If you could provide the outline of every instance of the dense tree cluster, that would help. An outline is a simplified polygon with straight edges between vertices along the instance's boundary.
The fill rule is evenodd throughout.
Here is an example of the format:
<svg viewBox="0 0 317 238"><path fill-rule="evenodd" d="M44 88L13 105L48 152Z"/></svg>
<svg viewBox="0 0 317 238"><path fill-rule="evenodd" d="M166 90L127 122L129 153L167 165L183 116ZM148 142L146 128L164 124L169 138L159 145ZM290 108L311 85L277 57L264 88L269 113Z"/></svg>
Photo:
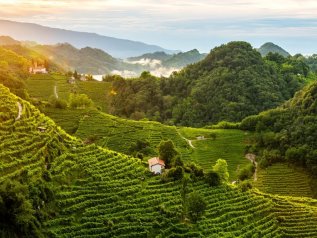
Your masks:
<svg viewBox="0 0 317 238"><path fill-rule="evenodd" d="M145 72L138 78L126 80L116 76L107 77L106 81L112 82L112 113L132 119L141 119L146 118L160 121L170 124L200 126L225 120L234 122L239 121L246 117L277 106L293 96L295 92L301 88L308 74L309 68L300 57L293 57L285 58L277 54L270 53L264 58L246 42L232 42L224 45L214 48L205 59L195 64L190 65L179 72L173 74L168 78L157 78Z"/></svg>
<svg viewBox="0 0 317 238"><path fill-rule="evenodd" d="M314 82L298 92L292 100L290 100L281 107L261 113L257 116L250 116L242 121L241 126L244 129L253 130L257 132L256 140L257 144L256 150L262 155L261 165L265 166L278 161L285 160L308 168L313 174L317 175L317 143L316 139L317 135L317 83Z"/></svg>
<svg viewBox="0 0 317 238"><path fill-rule="evenodd" d="M0 83L4 85L9 88L11 92L23 98L27 98L27 93L26 93L24 80L27 76L28 71L28 67L30 63L27 59L21 56L10 50L0 47Z"/></svg>

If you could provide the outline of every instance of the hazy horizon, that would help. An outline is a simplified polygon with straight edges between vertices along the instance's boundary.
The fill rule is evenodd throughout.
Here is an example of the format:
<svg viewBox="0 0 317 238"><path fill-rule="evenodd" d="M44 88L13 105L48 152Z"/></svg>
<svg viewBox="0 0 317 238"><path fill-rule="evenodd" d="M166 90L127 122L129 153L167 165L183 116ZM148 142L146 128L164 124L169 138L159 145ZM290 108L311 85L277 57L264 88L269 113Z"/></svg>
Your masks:
<svg viewBox="0 0 317 238"><path fill-rule="evenodd" d="M317 46L315 42L317 38L317 2L309 0L299 1L292 0L266 1L230 0L220 3L214 0L183 1L179 0L171 2L164 0L149 0L135 1L119 0L89 1L85 0L79 1L53 0L16 0L10 1L0 0L0 10L1 18L7 20L34 23L46 26L76 31L89 32L124 39L139 41L149 44L159 45L163 48L186 51L196 48L201 52L208 52L214 47L227 42L235 40L249 41L256 48L267 42L273 42L293 54L297 53L310 54L317 53Z"/></svg>

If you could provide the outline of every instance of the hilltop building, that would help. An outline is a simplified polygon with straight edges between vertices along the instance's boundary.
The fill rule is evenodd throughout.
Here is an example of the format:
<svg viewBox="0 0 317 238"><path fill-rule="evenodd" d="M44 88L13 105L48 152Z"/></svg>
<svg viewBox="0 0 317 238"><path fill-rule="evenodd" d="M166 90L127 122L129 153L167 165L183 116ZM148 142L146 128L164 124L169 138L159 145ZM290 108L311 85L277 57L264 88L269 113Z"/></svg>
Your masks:
<svg viewBox="0 0 317 238"><path fill-rule="evenodd" d="M48 72L46 68L42 65L38 65L37 61L36 63L35 61L32 66L32 67L29 68L29 73L34 74L47 74Z"/></svg>

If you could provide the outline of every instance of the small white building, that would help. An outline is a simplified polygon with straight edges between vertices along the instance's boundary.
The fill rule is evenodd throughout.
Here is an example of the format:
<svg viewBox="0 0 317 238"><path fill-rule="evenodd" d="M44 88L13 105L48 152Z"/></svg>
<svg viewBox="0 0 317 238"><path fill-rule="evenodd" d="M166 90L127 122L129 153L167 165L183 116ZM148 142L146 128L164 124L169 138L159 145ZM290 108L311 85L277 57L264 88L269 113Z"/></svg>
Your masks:
<svg viewBox="0 0 317 238"><path fill-rule="evenodd" d="M197 136L196 139L199 140L204 140L206 138L203 136Z"/></svg>
<svg viewBox="0 0 317 238"><path fill-rule="evenodd" d="M48 73L46 69L46 68L39 66L41 67L30 67L29 69L29 73L34 74L46 74Z"/></svg>
<svg viewBox="0 0 317 238"><path fill-rule="evenodd" d="M42 65L38 65L37 61L36 63L35 61L32 66L32 67L29 68L29 73L34 74L47 74L48 72L46 68Z"/></svg>
<svg viewBox="0 0 317 238"><path fill-rule="evenodd" d="M155 174L161 174L163 169L165 168L165 164L163 160L159 159L159 157L155 157L148 160L149 167L149 170Z"/></svg>

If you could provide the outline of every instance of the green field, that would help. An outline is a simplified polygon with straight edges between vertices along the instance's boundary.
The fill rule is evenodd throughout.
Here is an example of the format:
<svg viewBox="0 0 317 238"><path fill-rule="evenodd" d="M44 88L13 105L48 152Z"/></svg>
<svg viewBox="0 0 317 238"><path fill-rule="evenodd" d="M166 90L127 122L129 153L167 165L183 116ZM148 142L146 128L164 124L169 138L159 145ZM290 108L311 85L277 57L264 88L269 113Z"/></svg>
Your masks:
<svg viewBox="0 0 317 238"><path fill-rule="evenodd" d="M259 170L258 175L258 179L254 183L255 187L264 192L281 195L289 196L308 197L312 197L312 192L310 186L310 177L304 169L281 163L277 164L274 164L265 169Z"/></svg>
<svg viewBox="0 0 317 238"><path fill-rule="evenodd" d="M128 120L105 114L95 110L91 110L85 114L80 121L78 129L75 135L84 140L93 137L96 144L120 152L127 153L131 145L139 140L144 141L149 141L153 150L156 151L158 144L163 140L171 139L179 150L184 155L185 159L190 147L185 140L181 138L176 129L176 127L170 126L166 126L160 123L151 121L138 121ZM153 156L157 155L154 151Z"/></svg>
<svg viewBox="0 0 317 238"><path fill-rule="evenodd" d="M45 171L49 171L51 175L51 182L46 182L54 186L55 200L50 204L43 203L35 209L40 210L55 209L45 220L41 220L40 228L45 237L67 238L92 237L227 237L259 237L263 238L276 237L284 238L309 237L317 237L317 199L282 197L253 190L242 191L239 187L225 184L217 187L211 187L202 179L195 181L189 180L187 184L180 181L163 183L158 176L150 175L146 166L140 160L93 145L85 145L80 141L68 135L30 104L9 93L7 89L0 85L0 116L1 120L0 129L1 148L0 157L0 184L9 179L29 181L39 179ZM189 194L193 191L197 192L207 203L207 207L203 216L195 224L189 220L184 205ZM15 120L18 112L17 101L23 105L23 114L19 120ZM37 126L45 126L45 132L40 132ZM157 129L162 125L156 123ZM114 123L119 119L113 118ZM175 127L173 133L177 133Z"/></svg>
<svg viewBox="0 0 317 238"><path fill-rule="evenodd" d="M110 83L105 82L93 81L82 81L76 80L74 85L69 83L68 82L69 77L63 75L57 74L40 74L36 75L31 75L26 82L28 92L31 98L36 98L39 100L47 101L50 96L54 95L54 88L56 85L56 90L59 98L67 100L70 93L81 93L85 94L92 99L96 107L105 112L109 111L108 110L109 102L110 98L109 93L111 91L111 87Z"/></svg>
<svg viewBox="0 0 317 238"><path fill-rule="evenodd" d="M179 128L179 132L188 139L192 140L192 143L195 148L193 149L191 154L192 160L204 168L205 171L209 171L219 158L225 159L228 164L228 168L230 176L230 180L234 180L237 179L237 172L242 168L251 163L244 156L245 151L245 147L249 144L252 137L250 133L238 130L220 129L210 130L212 129ZM199 136L204 136L205 140L197 140L196 137ZM213 139L210 135L215 133L216 137Z"/></svg>

